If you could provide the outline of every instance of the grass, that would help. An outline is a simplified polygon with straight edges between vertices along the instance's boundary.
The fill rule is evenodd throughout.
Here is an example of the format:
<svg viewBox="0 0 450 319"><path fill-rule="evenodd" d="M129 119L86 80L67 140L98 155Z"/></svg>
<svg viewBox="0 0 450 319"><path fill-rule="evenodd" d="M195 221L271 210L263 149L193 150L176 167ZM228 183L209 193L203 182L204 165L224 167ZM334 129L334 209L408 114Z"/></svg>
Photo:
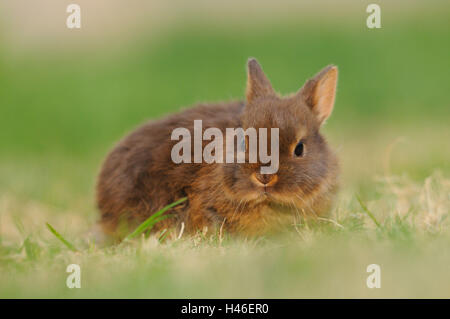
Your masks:
<svg viewBox="0 0 450 319"><path fill-rule="evenodd" d="M145 232L147 239L150 234L151 229L159 222L167 218L173 217L169 214L163 215L166 211L178 205L187 200L187 196L177 201L166 206L160 210L156 212L148 218L142 223L131 233L126 237L125 237L124 241L130 240L140 235ZM160 234L160 238L162 237L167 230L163 231L165 232Z"/></svg>
<svg viewBox="0 0 450 319"><path fill-rule="evenodd" d="M46 225L50 232L54 235L70 250L75 252L78 251L74 246L74 245L69 242L60 234L48 223L46 223Z"/></svg>
<svg viewBox="0 0 450 319"><path fill-rule="evenodd" d="M378 228L352 194L343 194L329 218L321 220L312 220L293 225L290 231L277 237L240 240L225 235L221 240L218 235L207 237L200 233L195 236L178 238L178 234L171 232L163 243L158 240L159 234L147 238L141 236L120 245L104 249L86 243L88 237L78 238L73 236L77 228L86 229L90 224L72 225L66 237L84 248L74 253L48 232L38 234L36 227L22 244L2 243L1 259L3 270L1 276L2 286L1 297L167 297L390 297L448 297L447 286L442 284L449 278L448 265L450 255L447 248L450 241L448 230L448 213L450 181L438 173L422 183L416 183L404 178L383 180L378 183L384 194L364 203L381 224ZM71 263L80 264L82 271L82 288L77 290L65 288L65 267ZM382 290L372 290L365 287L366 266L373 263L380 264L382 271Z"/></svg>
<svg viewBox="0 0 450 319"><path fill-rule="evenodd" d="M377 221L375 217L372 213L366 206L362 201L358 195L356 195L356 197L359 203L363 209L376 225L377 227L381 227L380 223Z"/></svg>
<svg viewBox="0 0 450 319"><path fill-rule="evenodd" d="M384 28L375 32L359 27L360 18L352 16L344 24L309 20L265 23L240 30L216 25L206 28L204 22L177 26L149 41L142 41L123 52L86 54L81 51L75 55L52 52L11 57L0 55L0 298L39 297L147 297L151 298L240 297L450 297L448 289L450 256L449 245L450 171L448 81L443 75L448 68L449 32L446 6L431 19L426 13L413 19L395 19L387 13ZM278 236L255 238L234 238L225 233L207 236L201 232L192 237L169 230L146 237L144 233L165 214L151 218L124 243L108 248L97 247L91 233L98 218L94 200L95 177L106 153L123 134L148 118L156 118L196 102L242 98L245 84L245 62L249 56L256 56L278 90L284 93L296 91L307 78L329 63L337 64L341 70L335 111L323 131L339 156L342 168L341 189L335 206L326 219L294 220L291 227ZM80 264L82 272L81 289L67 289L65 268L72 263ZM367 266L373 263L381 265L382 289L366 288Z"/></svg>

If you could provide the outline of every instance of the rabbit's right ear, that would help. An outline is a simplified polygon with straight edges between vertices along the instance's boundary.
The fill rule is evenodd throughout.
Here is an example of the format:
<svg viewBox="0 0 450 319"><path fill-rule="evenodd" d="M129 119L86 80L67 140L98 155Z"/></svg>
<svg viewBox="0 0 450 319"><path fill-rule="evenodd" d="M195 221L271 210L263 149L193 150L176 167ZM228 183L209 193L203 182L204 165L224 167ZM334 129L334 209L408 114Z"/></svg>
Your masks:
<svg viewBox="0 0 450 319"><path fill-rule="evenodd" d="M274 95L276 95L275 91L274 91L270 82L264 73L261 67L255 58L250 58L247 64L248 72L246 94L247 102L250 102L259 97Z"/></svg>

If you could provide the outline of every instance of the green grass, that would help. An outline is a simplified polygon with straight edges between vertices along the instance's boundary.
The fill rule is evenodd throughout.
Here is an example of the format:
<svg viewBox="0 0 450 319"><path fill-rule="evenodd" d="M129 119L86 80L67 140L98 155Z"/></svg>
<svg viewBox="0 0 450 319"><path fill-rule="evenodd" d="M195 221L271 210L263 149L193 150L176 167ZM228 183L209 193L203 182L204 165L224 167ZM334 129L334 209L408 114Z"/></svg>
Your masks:
<svg viewBox="0 0 450 319"><path fill-rule="evenodd" d="M143 222L132 232L127 236L126 236L124 240L125 242L137 237L145 232L145 233L147 239L151 233L151 229L159 222L167 218L174 217L170 214L163 215L165 212L187 200L187 196L177 201L166 206L152 215ZM165 232L165 231L160 234L160 238Z"/></svg>
<svg viewBox="0 0 450 319"><path fill-rule="evenodd" d="M48 232L39 233L39 226L30 231L22 246L20 239L15 243L3 243L1 253L2 272L0 278L2 285L0 297L182 297L398 297L448 297L448 287L444 284L449 278L448 270L450 237L448 231L448 213L450 181L437 174L421 184L405 179L390 179L379 183L384 191L378 198L363 202L381 224L377 227L352 194L343 194L329 218L305 221L292 225L288 232L277 236L243 240L224 235L205 236L200 233L191 237L184 235L179 239L177 233L171 232L163 244L158 240L159 234L147 238L143 236L109 248L102 248L87 244L88 237L77 237L72 234L89 226L88 222L72 223L67 238L83 248L74 253ZM82 271L82 288L77 290L65 288L65 267L72 263L80 264ZM382 290L372 290L365 287L366 267L373 263L380 264L382 271Z"/></svg>
<svg viewBox="0 0 450 319"><path fill-rule="evenodd" d="M69 242L60 234L48 223L46 223L46 225L50 232L56 237L70 250L76 252L77 250L74 245Z"/></svg>
<svg viewBox="0 0 450 319"><path fill-rule="evenodd" d="M450 32L447 6L437 14L397 19L386 11L383 29L374 31L362 28L360 17L352 16L344 22L294 19L272 24L266 21L244 28L205 24L201 21L177 25L147 41L136 43L120 52L68 53L25 54L15 57L0 55L0 297L159 297L288 297L448 297L449 267L450 149L448 145L450 111L446 73L449 68ZM122 135L147 119L159 117L200 101L216 101L243 98L245 79L245 62L249 56L257 57L277 90L283 93L295 92L307 78L329 63L339 65L340 74L336 109L323 131L340 157L342 169L341 191L329 218L294 222L286 232L277 236L248 239L230 237L226 234L186 236L170 230L145 237L146 224L122 244L107 248L97 247L91 233L98 218L94 200L95 179L105 154ZM78 263L82 270L82 289L68 289L65 285L67 264ZM382 289L368 289L366 267L373 263L380 264L382 273ZM151 225L158 221L155 217L148 221Z"/></svg>

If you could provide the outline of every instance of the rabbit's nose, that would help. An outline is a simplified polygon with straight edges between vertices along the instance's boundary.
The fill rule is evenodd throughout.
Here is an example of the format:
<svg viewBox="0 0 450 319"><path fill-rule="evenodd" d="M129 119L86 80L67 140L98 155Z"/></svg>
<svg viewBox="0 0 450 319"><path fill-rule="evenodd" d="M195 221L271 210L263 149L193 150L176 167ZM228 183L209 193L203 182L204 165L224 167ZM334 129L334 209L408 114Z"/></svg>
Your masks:
<svg viewBox="0 0 450 319"><path fill-rule="evenodd" d="M253 179L258 186L265 186L265 187L274 185L277 181L278 180L278 176L275 174L267 174L253 173L252 175Z"/></svg>

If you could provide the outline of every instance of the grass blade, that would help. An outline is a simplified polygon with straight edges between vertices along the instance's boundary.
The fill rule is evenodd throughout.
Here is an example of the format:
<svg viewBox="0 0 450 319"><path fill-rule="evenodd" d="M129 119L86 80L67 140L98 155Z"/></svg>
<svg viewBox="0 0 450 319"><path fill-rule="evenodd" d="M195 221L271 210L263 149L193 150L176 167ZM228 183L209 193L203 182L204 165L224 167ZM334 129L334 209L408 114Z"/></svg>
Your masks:
<svg viewBox="0 0 450 319"><path fill-rule="evenodd" d="M72 251L77 252L78 250L69 242L60 234L48 223L46 223L47 228L49 229L51 233L55 235L64 245Z"/></svg>
<svg viewBox="0 0 450 319"><path fill-rule="evenodd" d="M373 221L375 223L378 228L382 228L381 224L380 224L372 213L366 206L362 201L358 195L356 195L356 197L359 203L362 208Z"/></svg>
<svg viewBox="0 0 450 319"><path fill-rule="evenodd" d="M155 219L151 225L146 229L145 238L148 238L150 235L151 230L155 224L156 225L159 222L167 218L170 218L174 216L172 214L168 214L159 217Z"/></svg>
<svg viewBox="0 0 450 319"><path fill-rule="evenodd" d="M167 236L169 232L168 233L167 228L165 228L161 233L158 239L159 243L162 243L165 239Z"/></svg>
<svg viewBox="0 0 450 319"><path fill-rule="evenodd" d="M160 216L164 213L171 208L172 208L187 200L187 197L184 197L175 202L168 205L163 208L151 216L138 226L132 233L127 236L124 240L125 241L129 240L138 236L148 229L153 227L156 223L164 219L172 216L170 215Z"/></svg>

